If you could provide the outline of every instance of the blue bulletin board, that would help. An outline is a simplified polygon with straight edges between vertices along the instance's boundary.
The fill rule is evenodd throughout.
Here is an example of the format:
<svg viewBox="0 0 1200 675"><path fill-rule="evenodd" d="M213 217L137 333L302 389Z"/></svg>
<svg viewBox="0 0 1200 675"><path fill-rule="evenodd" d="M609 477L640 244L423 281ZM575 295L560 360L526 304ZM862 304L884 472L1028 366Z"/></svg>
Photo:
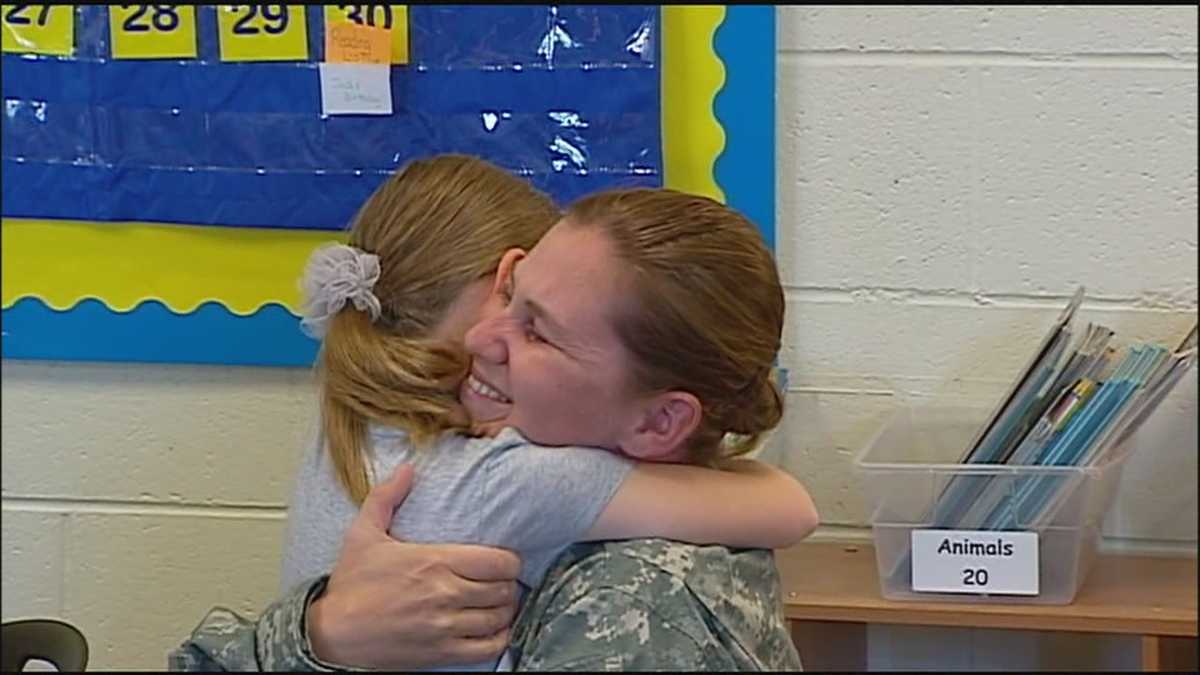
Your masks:
<svg viewBox="0 0 1200 675"><path fill-rule="evenodd" d="M338 6L206 6L3 6L3 74L3 357L308 366L318 345L299 331L297 278L312 247L338 237L376 185L411 158L448 151L479 155L528 179L563 204L599 188L664 185L711 195L744 211L774 241L774 19L771 7L543 6ZM386 22L393 40L389 77L392 115L322 115L319 68L328 21Z"/></svg>

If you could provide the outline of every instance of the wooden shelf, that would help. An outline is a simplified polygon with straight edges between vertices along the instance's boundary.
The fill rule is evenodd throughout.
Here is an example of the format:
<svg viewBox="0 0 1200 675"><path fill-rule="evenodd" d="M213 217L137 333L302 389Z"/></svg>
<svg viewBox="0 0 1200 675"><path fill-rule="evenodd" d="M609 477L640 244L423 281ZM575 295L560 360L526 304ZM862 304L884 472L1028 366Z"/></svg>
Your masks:
<svg viewBox="0 0 1200 675"><path fill-rule="evenodd" d="M874 549L870 544L804 543L775 553L784 589L785 614L789 619L804 621L877 623L1133 634L1155 636L1197 636L1197 563L1195 559L1099 555L1073 604L1061 606L972 602L905 602L884 600L880 594Z"/></svg>

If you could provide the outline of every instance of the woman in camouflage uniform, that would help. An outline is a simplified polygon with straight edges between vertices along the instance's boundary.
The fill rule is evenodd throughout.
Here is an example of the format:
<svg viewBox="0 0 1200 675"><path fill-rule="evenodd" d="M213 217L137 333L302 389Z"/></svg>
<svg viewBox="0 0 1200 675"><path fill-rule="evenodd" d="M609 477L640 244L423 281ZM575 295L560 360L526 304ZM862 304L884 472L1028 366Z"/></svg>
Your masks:
<svg viewBox="0 0 1200 675"><path fill-rule="evenodd" d="M778 351L784 303L774 264L752 225L726 207L707 199L661 190L635 190L597 195L576 204L531 255L552 238L560 248L559 264L567 254L598 256L630 282L620 289L598 288L591 298L578 292L557 305L569 315L589 303L621 309L605 316L632 356L633 376L648 392L681 391L690 396L695 408L675 412L698 416L700 423L668 449L682 459L713 461L749 448L782 417L782 401L768 374ZM673 669L796 669L800 665L781 616L778 579L768 551L735 551L652 540L578 545L562 556L524 608L511 632L519 670ZM380 550L387 510L404 490L387 485L374 521L365 503L330 580L316 579L270 607L255 624L217 609L171 658L173 668L252 669L325 669L333 666L317 660L312 644L332 624L359 666L416 667L447 663L442 654L382 654L387 634L371 637L392 618L421 615L389 597L403 595L403 583L388 588L383 577L359 574L368 564L365 546L356 546L355 532ZM485 337L474 358L491 359L509 387L537 373L549 389L580 375L564 366L521 366L521 343L497 336L502 345L492 353ZM522 406L524 400L554 401L533 395L500 406L478 401L471 415L503 424L542 425L544 411ZM524 283L544 289L572 282L570 264L544 265L523 274ZM421 546L390 541L396 558L420 556ZM352 612L345 600L356 590L360 603ZM392 642L407 628L401 620L393 625ZM323 605L344 608L336 614L313 611ZM594 419L604 420L608 411L592 409ZM606 448L602 438L584 442Z"/></svg>

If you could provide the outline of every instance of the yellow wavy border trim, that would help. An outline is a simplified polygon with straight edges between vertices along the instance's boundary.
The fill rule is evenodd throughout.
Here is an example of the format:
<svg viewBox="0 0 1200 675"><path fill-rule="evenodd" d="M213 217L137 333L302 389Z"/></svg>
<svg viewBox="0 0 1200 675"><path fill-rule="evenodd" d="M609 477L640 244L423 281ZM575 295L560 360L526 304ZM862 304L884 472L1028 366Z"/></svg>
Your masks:
<svg viewBox="0 0 1200 675"><path fill-rule="evenodd" d="M4 218L0 223L2 308L8 308L21 298L34 296L56 310L67 310L88 297L100 300L114 311L129 311L145 300L160 300L176 313L189 313L206 301L217 301L238 315L250 315L267 303L278 302L297 314L301 303L298 281L308 256L322 242L346 240L344 232L178 225L130 222L112 223Z"/></svg>
<svg viewBox="0 0 1200 675"><path fill-rule="evenodd" d="M145 300L158 300L177 313L189 313L206 301L217 301L238 315L249 315L273 301L298 314L301 297L296 283L311 250L324 241L345 241L345 233L274 229L124 222L120 223L5 218L0 220L1 306L6 309L22 298L34 296L56 310L67 310L87 298L99 299L114 311L129 311ZM662 11L662 78L661 89L664 183L667 187L726 200L714 177L714 164L724 147L726 134L715 116L714 101L725 80L725 68L715 51L714 35L725 17L725 6L663 6Z"/></svg>
<svg viewBox="0 0 1200 675"><path fill-rule="evenodd" d="M661 106L664 172L664 185L669 188L704 195L725 203L725 196L715 180L714 165L725 144L725 133L714 111L715 98L725 81L725 67L715 50L714 35L726 15L726 6L662 6L662 59Z"/></svg>

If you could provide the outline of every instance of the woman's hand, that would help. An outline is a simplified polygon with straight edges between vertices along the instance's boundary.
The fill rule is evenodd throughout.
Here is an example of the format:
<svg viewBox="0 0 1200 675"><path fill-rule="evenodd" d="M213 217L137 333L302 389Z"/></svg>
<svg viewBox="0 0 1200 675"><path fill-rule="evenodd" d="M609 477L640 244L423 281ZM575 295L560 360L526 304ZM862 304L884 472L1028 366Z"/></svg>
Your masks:
<svg viewBox="0 0 1200 675"><path fill-rule="evenodd" d="M400 670L484 661L499 656L508 645L510 624L516 611L516 579L520 566L519 557L508 551L480 546L401 543L387 534L394 510L406 497L412 482L412 467L400 466L389 480L372 488L344 539L342 551L324 593L311 604L306 615L308 637L318 660L339 665Z"/></svg>

